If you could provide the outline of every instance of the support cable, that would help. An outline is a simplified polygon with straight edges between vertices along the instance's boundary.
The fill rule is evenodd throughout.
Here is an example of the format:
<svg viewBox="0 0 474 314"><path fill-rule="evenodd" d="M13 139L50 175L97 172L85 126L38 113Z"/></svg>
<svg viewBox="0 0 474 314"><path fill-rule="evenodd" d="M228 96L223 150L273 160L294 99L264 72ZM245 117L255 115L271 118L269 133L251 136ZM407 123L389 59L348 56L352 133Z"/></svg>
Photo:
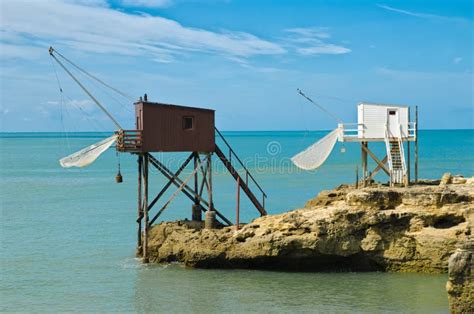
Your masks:
<svg viewBox="0 0 474 314"><path fill-rule="evenodd" d="M93 79L86 75L82 73L82 74L84 77L86 79L95 87L109 97L114 101L128 113L133 113L133 111L126 105L121 101L113 94L105 88L98 83Z"/></svg>
<svg viewBox="0 0 474 314"><path fill-rule="evenodd" d="M99 101L87 90L83 84L79 82L79 81L64 65L53 53L55 50L51 47L50 46L49 52L51 56L69 75L81 88L96 104L96 105L100 107L105 114L109 117L116 126L117 128L121 130L122 128L115 118L109 113L103 105L101 105Z"/></svg>
<svg viewBox="0 0 474 314"><path fill-rule="evenodd" d="M317 106L319 108L324 112L330 116L334 119L339 123L343 123L343 121L336 116L321 105L317 103L307 96L298 88L297 90L299 94L305 98L310 102Z"/></svg>
<svg viewBox="0 0 474 314"><path fill-rule="evenodd" d="M92 123L95 129L95 131L102 133L107 133L111 132L108 130L89 113L78 103L66 94L64 94L65 96L68 100L70 105L71 105L76 108L83 113L86 118Z"/></svg>
<svg viewBox="0 0 474 314"><path fill-rule="evenodd" d="M88 76L97 81L103 85L114 91L118 94L130 100L134 101L134 98L131 96L106 83L97 77L88 72L64 56L56 50L54 48L50 47L50 54L52 55L53 51L54 52L63 59L81 72Z"/></svg>

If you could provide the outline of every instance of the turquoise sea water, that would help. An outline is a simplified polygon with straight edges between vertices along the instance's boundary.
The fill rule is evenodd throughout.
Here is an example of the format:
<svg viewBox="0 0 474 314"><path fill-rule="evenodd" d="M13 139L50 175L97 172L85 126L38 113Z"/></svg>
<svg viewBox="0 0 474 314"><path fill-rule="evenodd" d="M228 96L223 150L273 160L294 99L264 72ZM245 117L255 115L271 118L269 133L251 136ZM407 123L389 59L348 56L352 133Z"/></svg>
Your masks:
<svg viewBox="0 0 474 314"><path fill-rule="evenodd" d="M1 256L0 311L68 311L211 312L407 312L428 313L449 311L445 289L446 275L362 273L292 273L236 270L202 270L186 269L178 265L160 266L144 266L134 259L136 236L136 159L128 154L120 157L124 184L114 184L117 160L113 150L107 151L96 163L85 169L62 169L57 162L59 158L101 139L105 134L89 133L4 133L0 135ZM268 194L267 209L270 214L300 207L320 191L347 182L354 182L356 166L360 161L360 148L355 144L345 144L346 152L342 154L340 142L323 167L314 172L302 172L292 166L288 158L328 133L322 132L226 132L225 136ZM446 171L467 176L474 176L474 130L420 131L420 157L419 176L423 178L438 178ZM235 217L235 182L215 160L213 177L215 205L233 221ZM165 220L190 218L191 204L184 196L179 196L161 217ZM156 154L171 169L176 169L187 154ZM257 213L243 197L240 220L248 221L256 217ZM156 193L166 181L153 170L150 194ZM382 143L373 145L376 152L382 155L384 147ZM173 193L171 188L163 201Z"/></svg>

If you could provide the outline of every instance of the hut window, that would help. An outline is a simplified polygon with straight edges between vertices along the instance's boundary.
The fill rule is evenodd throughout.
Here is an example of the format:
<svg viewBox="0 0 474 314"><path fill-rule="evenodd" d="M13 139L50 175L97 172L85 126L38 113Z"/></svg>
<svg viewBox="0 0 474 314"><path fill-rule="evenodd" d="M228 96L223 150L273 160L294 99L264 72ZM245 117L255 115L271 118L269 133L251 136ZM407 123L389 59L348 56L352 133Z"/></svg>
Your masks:
<svg viewBox="0 0 474 314"><path fill-rule="evenodd" d="M389 113L389 115L396 115L396 111L394 110L390 110Z"/></svg>
<svg viewBox="0 0 474 314"><path fill-rule="evenodd" d="M186 130L192 130L194 127L194 117L192 116L187 116L183 117L183 129Z"/></svg>

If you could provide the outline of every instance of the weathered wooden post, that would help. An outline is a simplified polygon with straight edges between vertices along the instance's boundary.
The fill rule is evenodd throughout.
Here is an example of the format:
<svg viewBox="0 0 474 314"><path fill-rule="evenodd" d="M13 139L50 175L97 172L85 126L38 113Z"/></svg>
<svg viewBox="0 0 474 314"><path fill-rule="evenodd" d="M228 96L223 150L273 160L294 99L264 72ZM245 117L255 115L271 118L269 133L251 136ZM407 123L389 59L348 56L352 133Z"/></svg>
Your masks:
<svg viewBox="0 0 474 314"><path fill-rule="evenodd" d="M239 230L240 226L240 177L238 177L236 183L237 181L237 185L236 206L236 230Z"/></svg>
<svg viewBox="0 0 474 314"><path fill-rule="evenodd" d="M148 188L149 160L149 156L147 152L144 157L143 175L144 191L143 201L144 221L143 247L142 249L143 253L143 263L149 263L148 252L148 236L149 228L148 205Z"/></svg>
<svg viewBox="0 0 474 314"><path fill-rule="evenodd" d="M210 206L209 210L214 212L213 195L212 174L212 153L208 153L207 155L208 161L208 175L209 193L209 202Z"/></svg>
<svg viewBox="0 0 474 314"><path fill-rule="evenodd" d="M407 185L410 185L411 179L411 151L410 147L411 145L409 139L408 141L409 135L410 130L407 130L407 170ZM408 110L408 121L410 121L411 114L410 113L410 107Z"/></svg>
<svg viewBox="0 0 474 314"><path fill-rule="evenodd" d="M415 109L415 126L416 124L415 131L415 184L418 183L418 128L419 130L418 121L418 107L416 104Z"/></svg>
<svg viewBox="0 0 474 314"><path fill-rule="evenodd" d="M359 172L358 165L356 165L356 174L355 172L356 177L355 184L355 188L358 189L359 185Z"/></svg>
<svg viewBox="0 0 474 314"><path fill-rule="evenodd" d="M216 213L214 210L213 200L212 181L212 157L211 153L207 153L207 161L208 165L207 169L208 171L207 175L208 179L208 183L207 188L208 188L209 210L206 212L205 217L205 228L208 229L212 229L216 227Z"/></svg>
<svg viewBox="0 0 474 314"><path fill-rule="evenodd" d="M367 148L368 150L368 142L361 142L362 150L362 169L363 183L363 187L366 187L367 185L367 173L368 169L367 160L367 150L363 148Z"/></svg>
<svg viewBox="0 0 474 314"><path fill-rule="evenodd" d="M138 213L137 224L138 224L137 237L137 251L136 255L141 257L143 253L142 248L142 220L143 216L142 197L142 171L143 157L140 153L137 160L138 164L138 205L137 209Z"/></svg>
<svg viewBox="0 0 474 314"><path fill-rule="evenodd" d="M194 203L192 206L192 220L195 221L202 221L202 207L200 203L199 196L199 184L198 179L199 181L198 171L196 171L194 175ZM194 152L194 169L198 169L196 168L201 166L198 162L199 158L199 154L198 152Z"/></svg>

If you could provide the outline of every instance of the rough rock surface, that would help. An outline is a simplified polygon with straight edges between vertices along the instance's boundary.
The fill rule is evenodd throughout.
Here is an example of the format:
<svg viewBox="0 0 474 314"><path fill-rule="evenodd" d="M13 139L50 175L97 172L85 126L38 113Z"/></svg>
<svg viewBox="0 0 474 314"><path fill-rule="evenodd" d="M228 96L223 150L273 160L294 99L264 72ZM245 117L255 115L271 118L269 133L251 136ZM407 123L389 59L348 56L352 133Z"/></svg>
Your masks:
<svg viewBox="0 0 474 314"><path fill-rule="evenodd" d="M203 229L202 223L186 221L165 222L155 226L150 230L149 251L150 262L181 262L188 266L197 267L247 268L319 271L324 270L375 270L419 272L447 272L449 256L470 239L474 215L474 185L444 183L440 185L426 184L403 188L393 188L382 186L355 189L349 186L342 186L332 191L324 191L308 202L304 208L277 215L270 215L256 219L237 231L232 227L210 230Z"/></svg>
<svg viewBox="0 0 474 314"><path fill-rule="evenodd" d="M446 287L451 313L474 313L474 266L473 261L474 241L469 241L449 257L448 273L449 277Z"/></svg>

